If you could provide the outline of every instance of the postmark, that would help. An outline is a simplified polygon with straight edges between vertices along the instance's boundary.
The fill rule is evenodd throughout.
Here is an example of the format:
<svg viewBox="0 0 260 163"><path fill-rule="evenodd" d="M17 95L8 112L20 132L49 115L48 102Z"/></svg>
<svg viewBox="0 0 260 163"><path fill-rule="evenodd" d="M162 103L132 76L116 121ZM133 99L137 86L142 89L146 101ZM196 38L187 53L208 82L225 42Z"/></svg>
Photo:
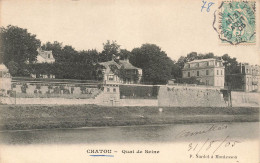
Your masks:
<svg viewBox="0 0 260 163"><path fill-rule="evenodd" d="M220 6L219 6L217 11L215 11L214 16L213 26L214 30L218 33L219 41L220 39L220 44L239 45L242 44L255 44L256 42L256 25L255 20L256 2L254 1L221 1Z"/></svg>

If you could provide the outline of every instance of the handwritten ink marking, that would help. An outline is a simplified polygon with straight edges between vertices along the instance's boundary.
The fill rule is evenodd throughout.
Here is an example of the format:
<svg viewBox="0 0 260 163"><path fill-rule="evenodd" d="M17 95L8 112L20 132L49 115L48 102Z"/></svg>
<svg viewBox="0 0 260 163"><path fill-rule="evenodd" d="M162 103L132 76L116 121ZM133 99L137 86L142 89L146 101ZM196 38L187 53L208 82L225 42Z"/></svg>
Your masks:
<svg viewBox="0 0 260 163"><path fill-rule="evenodd" d="M219 140L212 140L214 141L210 141L210 143L208 147L208 148L205 149L208 150L213 146L211 145Z"/></svg>
<svg viewBox="0 0 260 163"><path fill-rule="evenodd" d="M231 136L226 136L225 139L223 139L215 140L217 139L211 140L208 138L207 139L203 144L197 143L189 143L188 147L188 151L193 152L191 151L196 152L196 156L200 154L199 153L203 152L210 151L211 148L213 150L212 155L214 155L216 151L218 151L221 147L226 148L234 148L237 143L241 143L240 141L234 140L229 140L229 137ZM199 147L199 150L197 150L197 147ZM205 153L204 154L205 156Z"/></svg>
<svg viewBox="0 0 260 163"><path fill-rule="evenodd" d="M206 1L202 1L203 5L202 7L201 5L201 13L203 9L207 7L203 7L205 6L207 2Z"/></svg>
<svg viewBox="0 0 260 163"><path fill-rule="evenodd" d="M198 145L197 143L195 147L193 150L194 151L195 151Z"/></svg>
<svg viewBox="0 0 260 163"><path fill-rule="evenodd" d="M210 7L215 3L212 2L208 3L207 13L208 12L210 12Z"/></svg>
<svg viewBox="0 0 260 163"><path fill-rule="evenodd" d="M228 138L230 137L228 136L227 136L216 149L213 153L214 154L221 146L227 139Z"/></svg>
<svg viewBox="0 0 260 163"><path fill-rule="evenodd" d="M205 7L206 8L206 11L209 12L210 12L210 8L214 3L213 2L209 2L208 5L208 7L206 7L205 6L207 3L207 1L202 0L203 5L201 7L201 13Z"/></svg>
<svg viewBox="0 0 260 163"><path fill-rule="evenodd" d="M218 125L212 124L214 125L209 126L209 128L207 129L195 131L190 131L182 130L181 132L177 134L176 138L186 137L190 137L198 135L205 134L209 132L211 132L223 130L228 128L228 126L224 124L225 125Z"/></svg>
<svg viewBox="0 0 260 163"><path fill-rule="evenodd" d="M197 153L198 155L199 153L204 146L207 142L209 139L207 139L204 143L200 149Z"/></svg>
<svg viewBox="0 0 260 163"><path fill-rule="evenodd" d="M88 156L97 157L114 157L114 155L90 155Z"/></svg>

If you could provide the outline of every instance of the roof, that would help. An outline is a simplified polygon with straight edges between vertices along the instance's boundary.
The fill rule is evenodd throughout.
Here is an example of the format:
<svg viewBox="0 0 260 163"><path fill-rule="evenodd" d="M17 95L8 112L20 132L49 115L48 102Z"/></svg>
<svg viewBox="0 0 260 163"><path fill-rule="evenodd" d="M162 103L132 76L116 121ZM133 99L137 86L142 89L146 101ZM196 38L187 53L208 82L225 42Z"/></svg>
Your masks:
<svg viewBox="0 0 260 163"><path fill-rule="evenodd" d="M116 65L119 69L120 67L119 63L118 65L114 60L110 60L112 61L102 62L98 64L102 65L107 68L109 65Z"/></svg>
<svg viewBox="0 0 260 163"><path fill-rule="evenodd" d="M260 65L255 65L243 64L242 62L242 66L249 67L260 68Z"/></svg>
<svg viewBox="0 0 260 163"><path fill-rule="evenodd" d="M218 59L213 58L210 58L206 59L194 60L187 63L191 63L204 62L209 61L218 60ZM219 60L219 61L220 61L221 60Z"/></svg>
<svg viewBox="0 0 260 163"><path fill-rule="evenodd" d="M110 61L98 63L101 65L102 65L107 68L109 65L116 65L118 68L119 70L123 65L125 69L141 69L134 66L130 63L128 62L130 61L124 60L119 60L119 62L118 63L113 60Z"/></svg>
<svg viewBox="0 0 260 163"><path fill-rule="evenodd" d="M3 64L0 64L0 69L1 71L5 70L8 71L7 67Z"/></svg>
<svg viewBox="0 0 260 163"><path fill-rule="evenodd" d="M52 58L48 58L48 54L52 55L52 51L40 51L39 54L40 56L46 59L50 59Z"/></svg>
<svg viewBox="0 0 260 163"><path fill-rule="evenodd" d="M134 66L130 63L129 62L129 61L124 60L120 60L119 63L122 67L123 65L125 69L141 69Z"/></svg>

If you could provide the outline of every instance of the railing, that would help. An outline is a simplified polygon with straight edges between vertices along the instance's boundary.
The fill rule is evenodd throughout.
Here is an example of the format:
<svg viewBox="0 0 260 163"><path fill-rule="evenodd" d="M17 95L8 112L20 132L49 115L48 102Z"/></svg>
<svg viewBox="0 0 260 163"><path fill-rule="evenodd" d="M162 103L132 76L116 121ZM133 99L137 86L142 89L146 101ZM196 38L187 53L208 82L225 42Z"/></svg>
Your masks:
<svg viewBox="0 0 260 163"><path fill-rule="evenodd" d="M168 84L166 85L173 86L183 86L188 87L186 86L191 87L195 87L206 88L204 87L209 88L224 88L221 86L216 86L204 85L190 84L185 84L176 83L172 84Z"/></svg>
<svg viewBox="0 0 260 163"><path fill-rule="evenodd" d="M13 77L12 80L14 82L21 81L36 82L55 82L64 83L62 82L67 83L69 82L74 83L101 83L101 81L93 80L85 80L69 79L63 79L47 78L34 78L18 77Z"/></svg>
<svg viewBox="0 0 260 163"><path fill-rule="evenodd" d="M215 67L220 68L225 66L222 66L210 65L208 66L201 66L197 67L199 66L193 67L184 67L183 70L197 69L211 68Z"/></svg>

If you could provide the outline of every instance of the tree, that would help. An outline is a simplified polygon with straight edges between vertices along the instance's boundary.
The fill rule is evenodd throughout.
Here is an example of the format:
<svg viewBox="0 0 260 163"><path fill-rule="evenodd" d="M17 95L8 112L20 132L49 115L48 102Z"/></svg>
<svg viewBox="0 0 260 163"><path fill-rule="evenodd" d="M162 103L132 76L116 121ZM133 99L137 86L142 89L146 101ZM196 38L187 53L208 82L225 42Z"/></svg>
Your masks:
<svg viewBox="0 0 260 163"><path fill-rule="evenodd" d="M43 51L44 50L52 50L55 59L55 63L52 65L53 64L48 64L51 69L48 68L46 64L39 64L34 66L39 67L41 68L35 68L31 70L35 70L39 74L43 73L46 74L54 74L56 78L77 79L83 79L87 80L100 79L100 78L96 72L99 66L95 64L98 62L98 53L95 49L84 51L84 50L79 52L69 45L62 46L62 45L63 44L56 41L53 43L48 42L42 46Z"/></svg>
<svg viewBox="0 0 260 163"><path fill-rule="evenodd" d="M19 68L18 66L19 66L16 62L12 61L10 61L7 65L7 69L8 67L9 71L12 76L16 76L17 73Z"/></svg>
<svg viewBox="0 0 260 163"><path fill-rule="evenodd" d="M77 61L79 62L83 62L87 64L94 64L98 63L98 53L96 49L92 49L92 50L83 51L79 52Z"/></svg>
<svg viewBox="0 0 260 163"><path fill-rule="evenodd" d="M16 62L18 65L22 64L27 61L31 62L35 61L38 54L37 50L40 46L41 43L40 40L36 39L36 35L34 35L30 33L28 33L27 29L20 28L16 26L15 26L10 25L5 28L4 27L0 28L0 32L1 38L0 37L1 43L1 47L0 51L2 52L4 64L8 64L11 60L12 61Z"/></svg>
<svg viewBox="0 0 260 163"><path fill-rule="evenodd" d="M104 62L112 60L113 56L117 57L119 56L120 46L121 45L118 45L116 41L114 41L110 42L108 39L106 43L103 43L103 49L99 56L99 60L100 62Z"/></svg>
<svg viewBox="0 0 260 163"><path fill-rule="evenodd" d="M65 45L62 50L61 53L62 54L61 57L61 62L76 62L76 60L75 60L78 54L78 53L72 46L66 45Z"/></svg>
<svg viewBox="0 0 260 163"><path fill-rule="evenodd" d="M173 78L172 74L172 70L174 66L174 62L169 58L165 52L161 50L161 48L154 44L143 44L140 48L136 48L132 50L132 54L130 58L130 62L135 66L143 69L143 82L147 83L158 84L166 84L169 79Z"/></svg>
<svg viewBox="0 0 260 163"><path fill-rule="evenodd" d="M119 53L119 55L121 60L128 59L130 58L131 54L131 52L125 49L121 49Z"/></svg>
<svg viewBox="0 0 260 163"><path fill-rule="evenodd" d="M234 56L232 59L228 54L224 54L222 57L223 61L224 61L223 65L225 66L225 74L227 75L232 74L236 74L240 72L239 64Z"/></svg>

